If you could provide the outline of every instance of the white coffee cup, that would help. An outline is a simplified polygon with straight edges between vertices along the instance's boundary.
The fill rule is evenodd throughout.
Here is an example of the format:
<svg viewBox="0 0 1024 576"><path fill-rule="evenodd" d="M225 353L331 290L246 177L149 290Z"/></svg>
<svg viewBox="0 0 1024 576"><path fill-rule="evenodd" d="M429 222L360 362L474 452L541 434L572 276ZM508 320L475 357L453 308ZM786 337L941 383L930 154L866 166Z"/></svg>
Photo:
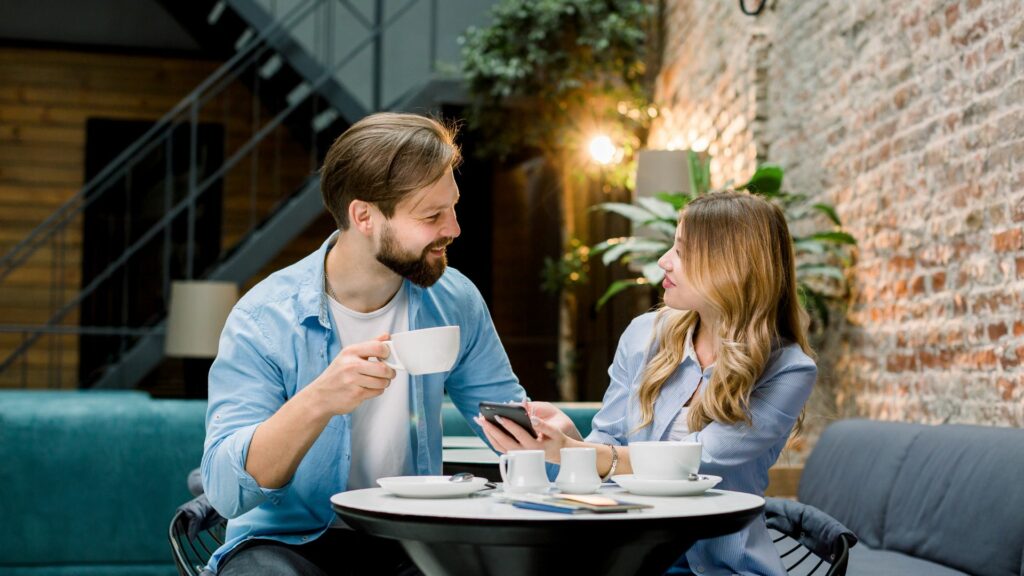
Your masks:
<svg viewBox="0 0 1024 576"><path fill-rule="evenodd" d="M645 441L643 442L632 442L628 445L630 462L635 476L640 479L661 480L673 480L686 479L690 473L697 473L700 466L702 446L696 442L670 441L661 442L655 441Z"/></svg>
<svg viewBox="0 0 1024 576"><path fill-rule="evenodd" d="M543 450L519 450L500 455L499 460L499 472L506 492L514 493L545 492L550 486L546 472Z"/></svg>
<svg viewBox="0 0 1024 576"><path fill-rule="evenodd" d="M403 370L413 375L418 375L449 371L457 359L460 347L460 327L456 325L423 329L393 334L390 340L383 343L388 346L390 355L382 362L397 370Z"/></svg>
<svg viewBox="0 0 1024 576"><path fill-rule="evenodd" d="M596 468L596 449L591 447L581 447L577 448L560 448L560 470L555 482L557 488L563 492L574 494L586 494L594 492L599 489L602 483Z"/></svg>

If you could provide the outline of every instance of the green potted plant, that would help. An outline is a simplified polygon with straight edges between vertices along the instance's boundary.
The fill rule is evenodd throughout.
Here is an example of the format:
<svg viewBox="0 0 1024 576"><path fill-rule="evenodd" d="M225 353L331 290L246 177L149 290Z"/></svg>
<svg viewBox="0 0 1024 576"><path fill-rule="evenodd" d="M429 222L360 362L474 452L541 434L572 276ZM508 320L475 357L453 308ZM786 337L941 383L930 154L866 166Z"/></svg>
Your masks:
<svg viewBox="0 0 1024 576"><path fill-rule="evenodd" d="M623 263L640 272L637 276L612 283L598 302L598 308L615 296L632 288L657 289L665 275L656 262L672 245L679 211L696 196L710 192L728 189L742 190L761 195L776 203L783 209L792 230L814 229L811 233L792 236L797 260L797 273L801 297L812 318L812 327L819 329L829 325L829 305L841 303L848 293L846 271L852 264L852 249L857 240L845 230L834 207L824 203L809 203L806 196L784 191L782 187L784 172L780 166L761 165L746 183L734 187L731 182L717 189L710 188L709 162L691 151L691 193L666 191L649 198L640 198L634 203L606 203L598 205L594 209L618 214L630 220L635 229L645 229L642 235L611 238L595 244L586 252L587 258L600 256L603 264ZM827 225L823 228L814 226L820 223L817 216L823 216ZM586 268L578 272L582 278L586 278Z"/></svg>

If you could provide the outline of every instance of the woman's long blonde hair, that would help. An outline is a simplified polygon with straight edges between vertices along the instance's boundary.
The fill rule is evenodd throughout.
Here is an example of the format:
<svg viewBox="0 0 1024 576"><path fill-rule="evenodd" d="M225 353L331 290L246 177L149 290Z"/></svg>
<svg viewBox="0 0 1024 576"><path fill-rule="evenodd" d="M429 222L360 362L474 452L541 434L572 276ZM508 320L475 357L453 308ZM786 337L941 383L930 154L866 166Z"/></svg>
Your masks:
<svg viewBox="0 0 1024 576"><path fill-rule="evenodd" d="M794 250L784 214L778 206L761 197L741 192L720 192L703 195L692 201L680 214L680 227L682 272L693 288L717 314L717 357L711 379L693 400L687 417L690 431L699 431L713 421L728 424L740 422L751 423L748 408L750 395L774 348L786 341L798 343L806 354L813 356L806 334L806 313L801 307L797 290ZM658 312L658 349L647 363L638 392L641 414L639 429L651 424L654 417L654 404L662 387L683 360L685 334L699 322L698 312L664 308Z"/></svg>

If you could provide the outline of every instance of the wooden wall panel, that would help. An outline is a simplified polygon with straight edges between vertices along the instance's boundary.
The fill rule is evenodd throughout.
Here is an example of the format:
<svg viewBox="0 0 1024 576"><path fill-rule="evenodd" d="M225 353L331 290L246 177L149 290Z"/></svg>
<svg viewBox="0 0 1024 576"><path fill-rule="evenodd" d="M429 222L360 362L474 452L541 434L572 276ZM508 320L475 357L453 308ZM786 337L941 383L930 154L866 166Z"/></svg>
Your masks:
<svg viewBox="0 0 1024 576"><path fill-rule="evenodd" d="M8 47L0 49L0 255L5 253L83 186L87 119L92 118L157 121L220 65L217 61ZM231 172L223 184L224 207L221 246L231 245L311 172L308 152L282 126ZM50 288L58 273L67 284L66 298L78 290L81 274L81 220L65 234L64 269L54 271L55 248L47 245L0 285L0 324L37 324L45 322L53 311L54 300ZM77 339L73 336L46 337L13 369L0 374L0 387L73 387L77 382ZM266 121L271 115L254 101L251 91L237 82L205 106L200 120L225 125L225 159L250 138L254 117ZM245 284L247 288L274 269L287 264L315 248L333 227L328 219L316 225L255 278ZM0 334L0 362L22 341L23 335ZM77 324L77 313L69 317L68 324Z"/></svg>

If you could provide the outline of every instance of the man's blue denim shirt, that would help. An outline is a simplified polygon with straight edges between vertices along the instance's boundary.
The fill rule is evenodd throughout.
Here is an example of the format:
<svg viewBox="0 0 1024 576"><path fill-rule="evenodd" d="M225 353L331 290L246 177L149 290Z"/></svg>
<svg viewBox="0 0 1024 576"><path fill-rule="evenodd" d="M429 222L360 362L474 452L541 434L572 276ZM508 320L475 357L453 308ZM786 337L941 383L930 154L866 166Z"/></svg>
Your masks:
<svg viewBox="0 0 1024 576"><path fill-rule="evenodd" d="M209 374L209 404L206 421L206 438L201 469L205 493L213 506L229 520L225 543L212 555L209 566L214 572L223 556L243 541L253 538L266 538L297 545L318 538L331 524L334 517L329 497L346 489L350 464L350 415L335 415L304 457L291 481L279 489L263 489L245 469L247 453L255 428L324 371L344 345L334 328L324 289L324 258L338 233L334 234L316 252L260 282L237 303L226 322L219 344L219 352ZM463 275L450 267L436 284L426 289L405 281L409 296L409 330L449 325L461 326L461 350L450 372L410 377L409 435L417 474L436 475L442 471L441 406L445 391L479 436L483 436L471 417L477 414L479 401L520 401L525 397L497 335L488 310L477 288Z"/></svg>

